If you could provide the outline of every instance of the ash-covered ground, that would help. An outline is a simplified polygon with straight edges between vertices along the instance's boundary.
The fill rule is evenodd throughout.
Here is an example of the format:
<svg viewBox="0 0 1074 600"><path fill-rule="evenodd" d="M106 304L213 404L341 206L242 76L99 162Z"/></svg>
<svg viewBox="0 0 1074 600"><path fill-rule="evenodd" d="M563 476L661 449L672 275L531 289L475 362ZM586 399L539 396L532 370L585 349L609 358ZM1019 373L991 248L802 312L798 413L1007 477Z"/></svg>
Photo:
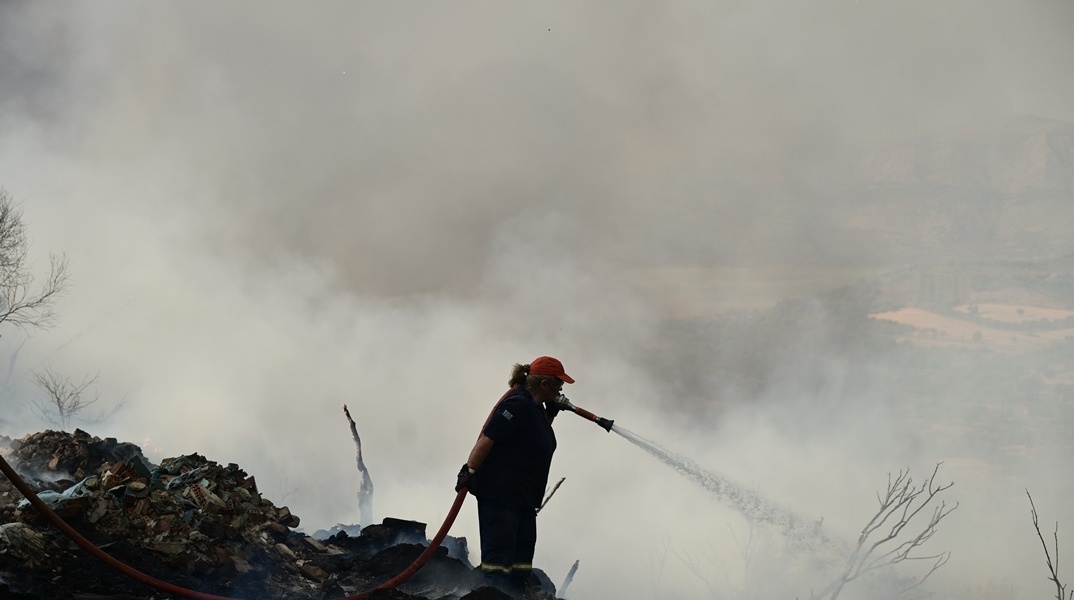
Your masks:
<svg viewBox="0 0 1074 600"><path fill-rule="evenodd" d="M0 435L0 452L32 489L80 534L114 558L155 579L202 593L245 599L341 599L373 588L406 569L428 545L425 523L393 518L364 528L338 527L312 536L297 530L301 519L286 507L278 507L260 495L254 478L235 464L224 465L195 454L165 459L153 465L135 445L77 430L73 433L47 431L12 439ZM124 574L85 551L42 516L6 477L0 477L0 599L162 599L182 597L156 589ZM468 559L467 539L449 536L435 554L413 577L394 589L373 592L371 599L489 600L512 597L486 584ZM554 585L538 570L526 598L554 600Z"/></svg>

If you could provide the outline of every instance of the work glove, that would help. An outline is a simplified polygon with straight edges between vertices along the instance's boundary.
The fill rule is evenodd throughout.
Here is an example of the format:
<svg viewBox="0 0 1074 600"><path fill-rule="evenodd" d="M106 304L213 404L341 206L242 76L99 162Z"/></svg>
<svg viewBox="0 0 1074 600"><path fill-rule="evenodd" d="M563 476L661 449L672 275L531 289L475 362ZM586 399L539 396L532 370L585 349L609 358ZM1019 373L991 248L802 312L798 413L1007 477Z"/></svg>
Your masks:
<svg viewBox="0 0 1074 600"><path fill-rule="evenodd" d="M458 492L464 488L468 488L474 476L475 472L469 468L467 464L463 464L457 476L457 482L455 487L455 491Z"/></svg>
<svg viewBox="0 0 1074 600"><path fill-rule="evenodd" d="M561 409L552 402L545 403L545 409L546 415L549 421L550 422L557 416Z"/></svg>
<svg viewBox="0 0 1074 600"><path fill-rule="evenodd" d="M564 394L560 394L552 400L545 403L546 414L550 422L561 410L570 410L571 404Z"/></svg>

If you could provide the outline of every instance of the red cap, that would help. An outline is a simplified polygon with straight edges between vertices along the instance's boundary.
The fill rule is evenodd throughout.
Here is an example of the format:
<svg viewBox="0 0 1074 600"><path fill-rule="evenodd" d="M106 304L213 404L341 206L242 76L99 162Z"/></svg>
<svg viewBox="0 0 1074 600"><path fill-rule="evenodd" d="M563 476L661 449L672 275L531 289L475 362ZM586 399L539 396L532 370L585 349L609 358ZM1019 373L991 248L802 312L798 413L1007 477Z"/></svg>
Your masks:
<svg viewBox="0 0 1074 600"><path fill-rule="evenodd" d="M572 384L576 381L565 373L562 363L557 359L546 356L535 358L530 364L530 368L529 373L533 375L549 375L554 376L568 384Z"/></svg>

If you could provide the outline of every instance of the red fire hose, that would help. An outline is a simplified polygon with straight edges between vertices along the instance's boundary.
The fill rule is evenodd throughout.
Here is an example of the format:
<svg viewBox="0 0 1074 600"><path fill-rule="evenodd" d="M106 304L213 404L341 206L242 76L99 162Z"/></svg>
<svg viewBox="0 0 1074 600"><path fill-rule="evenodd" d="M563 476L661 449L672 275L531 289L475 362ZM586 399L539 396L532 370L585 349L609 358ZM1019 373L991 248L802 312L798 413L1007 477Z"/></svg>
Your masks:
<svg viewBox="0 0 1074 600"><path fill-rule="evenodd" d="M43 516L79 546L93 556L125 575L163 592L186 598L198 600L240 600L234 598L204 593L185 588L163 581L137 570L106 553L85 538L48 507L4 459L0 455L0 470ZM462 489L457 495L440 529L425 549L409 567L391 579L369 590L339 600L362 600L377 590L394 588L413 576L432 556L445 538L459 512L467 494L467 489Z"/></svg>

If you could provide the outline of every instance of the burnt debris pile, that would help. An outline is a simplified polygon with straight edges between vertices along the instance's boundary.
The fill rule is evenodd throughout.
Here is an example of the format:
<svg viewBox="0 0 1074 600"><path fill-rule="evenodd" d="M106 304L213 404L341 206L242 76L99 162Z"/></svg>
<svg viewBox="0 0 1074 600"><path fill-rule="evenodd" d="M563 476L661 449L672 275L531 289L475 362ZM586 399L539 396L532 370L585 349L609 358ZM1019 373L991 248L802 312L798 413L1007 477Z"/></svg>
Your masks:
<svg viewBox="0 0 1074 600"><path fill-rule="evenodd" d="M177 586L220 596L266 599L278 598L313 599L340 598L374 588L407 568L428 545L425 523L389 518L354 533L354 527L339 527L310 536L297 529L301 520L286 507L278 507L259 493L255 479L235 464L222 465L196 453L165 459L158 465L149 461L138 446L76 430L72 433L45 431L13 440L0 436L0 451L11 466L64 521L105 552L142 573ZM76 598L99 597L162 599L172 597L115 570L83 550L45 519L5 477L0 476L0 598ZM449 537L435 555L418 573L394 590L376 592L371 598L457 600L490 600L509 596L485 586L468 560L466 539ZM541 577L545 587L531 594L536 598L555 598L547 578Z"/></svg>

